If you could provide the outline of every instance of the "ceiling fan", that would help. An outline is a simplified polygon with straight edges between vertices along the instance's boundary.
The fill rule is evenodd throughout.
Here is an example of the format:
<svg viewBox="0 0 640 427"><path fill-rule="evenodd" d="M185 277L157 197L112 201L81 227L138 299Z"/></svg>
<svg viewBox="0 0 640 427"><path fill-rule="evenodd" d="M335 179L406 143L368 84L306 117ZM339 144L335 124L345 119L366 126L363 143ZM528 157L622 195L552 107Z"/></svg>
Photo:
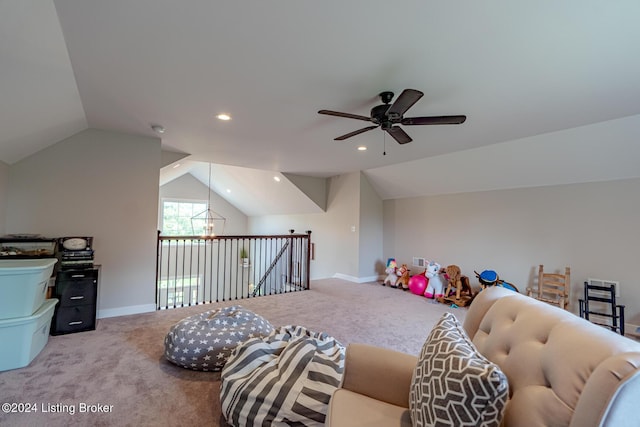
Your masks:
<svg viewBox="0 0 640 427"><path fill-rule="evenodd" d="M321 114L367 121L376 124L346 134L333 139L336 140L343 140L379 127L388 133L400 144L405 144L411 142L412 138L397 124L409 126L422 125L463 124L466 119L466 115L442 116L416 117L403 117L404 113L420 99L424 95L421 91L410 89L405 89L391 105L390 103L395 93L388 91L384 91L379 94L383 104L376 106L371 109L370 117L328 110L321 110L317 112Z"/></svg>

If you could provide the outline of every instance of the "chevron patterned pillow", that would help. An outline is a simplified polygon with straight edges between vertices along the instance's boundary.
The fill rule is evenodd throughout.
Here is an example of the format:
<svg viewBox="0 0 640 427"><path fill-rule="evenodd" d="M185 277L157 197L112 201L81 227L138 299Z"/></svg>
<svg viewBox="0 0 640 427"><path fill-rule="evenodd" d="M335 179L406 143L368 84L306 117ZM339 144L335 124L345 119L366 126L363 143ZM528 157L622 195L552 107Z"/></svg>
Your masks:
<svg viewBox="0 0 640 427"><path fill-rule="evenodd" d="M497 365L491 362L479 353L454 315L446 312L433 329L423 347L413 374L410 393L410 410L413 427L434 426L472 426L499 427L508 396L508 385L507 378Z"/></svg>

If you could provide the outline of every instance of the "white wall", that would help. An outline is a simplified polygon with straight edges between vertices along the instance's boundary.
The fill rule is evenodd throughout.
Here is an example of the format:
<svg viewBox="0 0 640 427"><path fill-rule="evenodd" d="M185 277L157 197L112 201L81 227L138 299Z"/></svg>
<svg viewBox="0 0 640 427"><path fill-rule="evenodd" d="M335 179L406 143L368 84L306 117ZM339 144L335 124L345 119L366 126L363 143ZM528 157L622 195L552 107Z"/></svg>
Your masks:
<svg viewBox="0 0 640 427"><path fill-rule="evenodd" d="M311 261L310 271L311 279L332 277L337 273L349 277L357 278L358 272L358 246L359 200L360 174L358 172L330 178L326 213L293 215L274 215L255 217L249 217L249 234L288 234L288 229L294 229L298 233L303 233L307 230L312 230L311 239L315 246L315 260ZM356 231L351 231L352 225Z"/></svg>
<svg viewBox="0 0 640 427"><path fill-rule="evenodd" d="M328 184L329 180L326 178L310 177L287 173L282 174L299 189L310 199L324 211L326 211L327 206Z"/></svg>
<svg viewBox="0 0 640 427"><path fill-rule="evenodd" d="M90 129L79 133L39 152L11 166L9 173L9 186L6 207L6 233L36 233L52 237L80 235L93 236L96 262L102 265L99 294L99 317L155 310L155 280L158 197L158 181L161 155L160 140Z"/></svg>
<svg viewBox="0 0 640 427"><path fill-rule="evenodd" d="M640 261L640 178L616 181L470 193L391 200L384 201L384 254L411 265L412 256L421 256L445 265L456 264L477 284L473 270L494 269L504 279L515 284L522 292L536 277L538 263L550 270L561 270L570 265L572 272L572 311L578 312L578 299L581 295L583 281L589 277L620 281L622 301L626 306L627 321L640 324L640 291L637 266Z"/></svg>
<svg viewBox="0 0 640 427"><path fill-rule="evenodd" d="M0 236L5 234L6 215L7 195L8 189L9 169L9 165L1 161L0 162Z"/></svg>
<svg viewBox="0 0 640 427"><path fill-rule="evenodd" d="M159 195L160 199L158 213L158 228L160 226L162 199L172 199L199 200L207 200L207 187L190 174L186 174L160 187ZM224 233L226 235L242 235L247 234L248 224L247 216L220 196L216 192L210 191L211 209L226 219ZM220 234L217 230L215 234Z"/></svg>
<svg viewBox="0 0 640 427"><path fill-rule="evenodd" d="M281 215L254 217L249 217L249 229L251 234L286 234L288 229L292 228L299 232L312 229L312 241L315 245L315 260L311 262L311 279L317 279L337 276L353 281L372 281L384 270L382 258L382 211L383 207L382 202L361 171L329 178L329 184L326 213L299 215Z"/></svg>
<svg viewBox="0 0 640 427"><path fill-rule="evenodd" d="M385 262L382 258L383 238L383 202L371 185L364 174L360 172L359 211L359 228L358 232L359 236L359 272L358 277L374 279L378 276L384 274Z"/></svg>

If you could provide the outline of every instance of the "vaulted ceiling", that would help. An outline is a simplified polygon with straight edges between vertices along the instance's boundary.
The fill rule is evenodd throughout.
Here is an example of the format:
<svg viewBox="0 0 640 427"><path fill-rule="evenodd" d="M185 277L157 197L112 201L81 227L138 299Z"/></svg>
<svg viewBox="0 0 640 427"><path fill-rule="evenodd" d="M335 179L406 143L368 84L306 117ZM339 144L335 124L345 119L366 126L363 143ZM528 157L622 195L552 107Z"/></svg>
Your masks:
<svg viewBox="0 0 640 427"><path fill-rule="evenodd" d="M164 150L188 153L188 160L273 172L323 177L362 170L384 199L432 194L625 178L640 175L640 55L636 54L640 34L638 1L524 1L500 0L489 2L417 0L383 1L378 0L309 2L289 1L236 2L147 0L10 0L0 2L0 160L10 164L88 127L161 137ZM414 142L400 146L388 134L376 129L339 142L332 139L370 124L363 121L319 115L317 110L329 109L367 116L383 91L393 91L397 96L408 87L425 93L405 116L467 115L463 125L404 126ZM222 111L233 116L227 123L215 118ZM160 136L150 128L155 123L166 129Z"/></svg>

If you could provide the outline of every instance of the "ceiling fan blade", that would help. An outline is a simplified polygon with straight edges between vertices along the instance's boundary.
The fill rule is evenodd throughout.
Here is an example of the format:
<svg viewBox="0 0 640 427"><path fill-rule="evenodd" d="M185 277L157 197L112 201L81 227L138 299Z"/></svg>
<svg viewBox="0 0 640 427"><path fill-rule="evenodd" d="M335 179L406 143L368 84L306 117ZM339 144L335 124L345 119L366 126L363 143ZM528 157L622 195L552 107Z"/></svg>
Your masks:
<svg viewBox="0 0 640 427"><path fill-rule="evenodd" d="M340 112L328 110L321 110L317 113L321 114L334 116L354 119L366 121L372 121L370 117Z"/></svg>
<svg viewBox="0 0 640 427"><path fill-rule="evenodd" d="M349 133L338 137L334 138L334 140L344 140L346 139L365 132L374 129L378 127L377 125L375 126L369 126Z"/></svg>
<svg viewBox="0 0 640 427"><path fill-rule="evenodd" d="M388 129L385 130L400 144L404 144L408 143L412 141L412 138L401 128L397 126L393 126Z"/></svg>
<svg viewBox="0 0 640 427"><path fill-rule="evenodd" d="M455 116L442 116L420 117L416 117L404 118L400 121L402 125L431 125L454 124L460 124L464 123L466 119L466 115L457 115Z"/></svg>
<svg viewBox="0 0 640 427"><path fill-rule="evenodd" d="M386 113L388 118L392 120L396 120L401 118L407 110L419 100L423 96L423 92L417 90L411 89L405 89L399 96L396 100L389 108Z"/></svg>

